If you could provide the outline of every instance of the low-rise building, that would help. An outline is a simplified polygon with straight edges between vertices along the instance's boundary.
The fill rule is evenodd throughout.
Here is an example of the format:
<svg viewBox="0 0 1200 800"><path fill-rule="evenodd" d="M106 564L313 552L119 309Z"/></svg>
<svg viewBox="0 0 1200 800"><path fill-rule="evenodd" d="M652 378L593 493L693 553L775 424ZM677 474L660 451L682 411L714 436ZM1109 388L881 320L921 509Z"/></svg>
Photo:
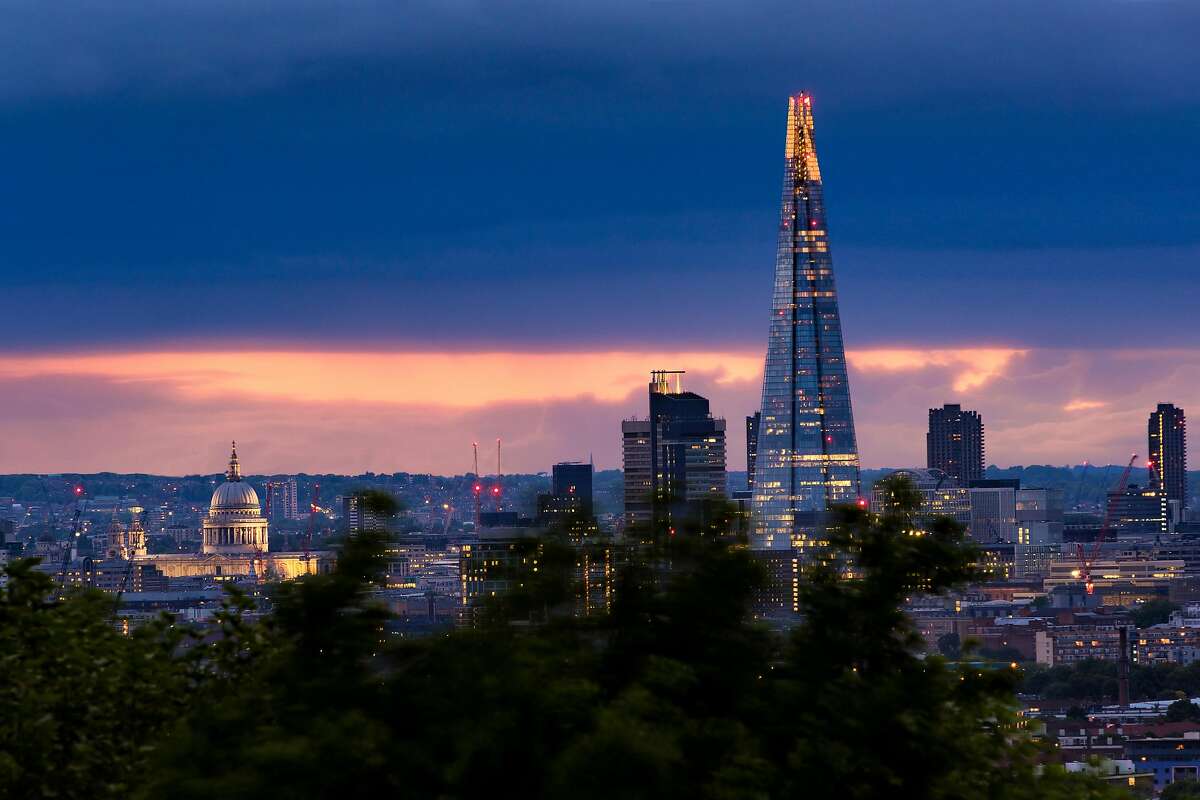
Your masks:
<svg viewBox="0 0 1200 800"><path fill-rule="evenodd" d="M1134 653L1134 661L1146 665L1161 663L1190 664L1200 659L1200 628L1163 624L1148 627L1140 630L1135 640Z"/></svg>
<svg viewBox="0 0 1200 800"><path fill-rule="evenodd" d="M1119 661L1121 651L1121 625L1085 625L1052 626L1035 634L1035 649L1038 663L1049 665L1069 664L1087 660Z"/></svg>

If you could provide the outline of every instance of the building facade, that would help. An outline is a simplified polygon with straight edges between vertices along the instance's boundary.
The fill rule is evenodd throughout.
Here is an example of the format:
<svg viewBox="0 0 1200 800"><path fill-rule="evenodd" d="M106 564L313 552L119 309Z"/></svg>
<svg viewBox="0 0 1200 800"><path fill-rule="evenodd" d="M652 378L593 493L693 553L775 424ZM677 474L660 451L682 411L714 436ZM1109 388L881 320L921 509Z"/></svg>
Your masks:
<svg viewBox="0 0 1200 800"><path fill-rule="evenodd" d="M886 513L891 501L885 483L888 479L899 478L907 479L921 495L922 501L917 517L919 522L926 524L936 518L945 517L953 519L965 528L969 527L971 520L971 507L969 490L961 486L946 474L937 469L903 469L887 474L873 486L871 498L871 510L875 513Z"/></svg>
<svg viewBox="0 0 1200 800"><path fill-rule="evenodd" d="M1123 534L1170 533L1174 530L1173 520L1166 494L1151 487L1145 489L1133 483L1122 490L1111 490L1107 495L1107 515L1113 530Z"/></svg>
<svg viewBox="0 0 1200 800"><path fill-rule="evenodd" d="M232 447L226 482L218 486L212 496L208 513L203 522L203 533L202 554L265 553L268 549L268 521L262 514L258 496L254 489L242 477L235 442Z"/></svg>
<svg viewBox="0 0 1200 800"><path fill-rule="evenodd" d="M1164 495L1171 515L1177 521L1181 518L1187 504L1186 420L1184 410L1171 404L1158 404L1157 409L1149 416L1148 433L1148 460L1153 466L1151 487Z"/></svg>
<svg viewBox="0 0 1200 800"><path fill-rule="evenodd" d="M695 393L683 391L678 381L679 372L653 371L649 388L649 418L645 420L625 420L622 425L626 496L625 497L626 524L645 524L651 521L656 504L671 516L688 513L688 508L701 500L723 498L726 493L726 457L725 420L713 417L707 399ZM676 376L676 384L672 388L668 376Z"/></svg>
<svg viewBox="0 0 1200 800"><path fill-rule="evenodd" d="M761 411L746 417L746 448L747 470L747 490L753 492L755 468L757 456L758 433L761 420Z"/></svg>
<svg viewBox="0 0 1200 800"><path fill-rule="evenodd" d="M983 478L985 458L984 437L984 427L981 416L976 411L964 411L959 404L945 404L941 409L929 409L929 424L927 436L927 468L941 470L964 487Z"/></svg>
<svg viewBox="0 0 1200 800"><path fill-rule="evenodd" d="M243 479L235 445L232 450L226 480L214 490L208 512L202 522L202 544L200 553L181 553L134 555L133 559L139 564L153 564L166 578L212 578L219 580L252 577L259 581L288 580L306 575L328 573L335 565L335 555L329 552L286 552L268 553L268 520L263 516L256 491Z"/></svg>
<svg viewBox="0 0 1200 800"><path fill-rule="evenodd" d="M137 556L143 556L147 554L146 545L145 530L137 515L133 515L129 523L123 524L115 512L104 536L103 556L107 559L131 559Z"/></svg>
<svg viewBox="0 0 1200 800"><path fill-rule="evenodd" d="M622 449L624 488L624 521L627 526L649 525L652 517L654 486L651 456L651 422L647 419L631 419L622 421Z"/></svg>
<svg viewBox="0 0 1200 800"><path fill-rule="evenodd" d="M825 513L832 505L857 502L860 491L859 462L820 171L815 147L811 96L803 93L790 97L785 148L785 170L772 305L765 365L755 468L752 547L756 549L800 549L803 558L821 542Z"/></svg>

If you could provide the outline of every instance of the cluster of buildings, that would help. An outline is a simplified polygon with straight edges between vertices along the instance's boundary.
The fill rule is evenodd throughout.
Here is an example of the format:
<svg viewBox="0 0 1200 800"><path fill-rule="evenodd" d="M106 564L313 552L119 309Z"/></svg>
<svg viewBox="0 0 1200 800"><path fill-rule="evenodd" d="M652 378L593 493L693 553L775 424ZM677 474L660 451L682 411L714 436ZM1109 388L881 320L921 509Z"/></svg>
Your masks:
<svg viewBox="0 0 1200 800"><path fill-rule="evenodd" d="M406 617L430 625L471 617L488 599L520 585L523 570L536 570L545 556L534 536L549 527L563 532L564 546L574 549L581 612L607 607L614 577L639 531L683 525L731 502L748 547L772 578L755 605L759 616L787 619L798 611L798 591L806 565L822 559L833 507L854 502L884 514L890 503L886 480L863 490L810 96L789 97L778 244L760 408L746 419L747 489L729 491L725 418L714 415L708 399L682 387L682 370L655 370L649 378L646 416L622 420L623 506L613 520L597 513L591 463L557 463L532 509L504 496L530 490L517 475L497 477L367 476L359 483L394 493L406 510L398 520L376 520L354 486L325 475L328 509L320 502L322 480L304 476L272 476L255 487L243 477L235 449L224 480L213 487L209 503L112 504L112 515L102 527L80 518L68 542L24 540L21 554L43 556L43 567L65 583L88 583L122 592L209 591L221 582L285 580L328 570L336 555L313 541L315 521L336 522L347 535L387 525L397 537L388 563L387 600ZM1062 613L1099 614L1157 597L1189 598L1200 575L1200 528L1187 518L1186 423L1183 409L1163 403L1148 418L1149 484L1121 486L1110 493L1101 514L1085 514L1067 502L1062 490L985 477L985 428L980 413L951 404L929 410L926 467L897 471L921 493L918 525L941 516L959 521L977 545L987 584L1004 596L955 599L954 625L968 607L975 621L1006 604L1042 602ZM933 603L913 610L930 630L944 623L946 610ZM979 635L1004 637L1025 622ZM77 547L79 536L93 540L86 556ZM17 534L0 523L0 535L11 541ZM150 544L165 537L174 545L167 550ZM1046 646L1066 659L1068 647Z"/></svg>
<svg viewBox="0 0 1200 800"><path fill-rule="evenodd" d="M708 400L679 386L681 371L654 371L650 379L647 417L623 421L624 525L631 529L650 524L657 513L669 520L701 513L704 501L725 496L742 508L749 547L774 578L757 611L767 616L788 616L797 610L797 591L805 564L823 559L824 534L836 505L858 503L883 513L889 504L885 481L868 493L863 492L819 164L814 144L811 98L802 93L790 98L777 258L760 409L746 418L748 489L726 492L726 421L712 414ZM915 484L922 496L921 519L949 516L962 524L979 547L981 566L990 580L1044 582L1043 591L1068 583L1087 584L1087 594L1128 599L1108 576L1143 571L1167 582L1181 571L1160 563L1175 551L1196 549L1187 538L1186 420L1182 409L1163 403L1149 416L1149 486L1120 486L1110 493L1100 515L1081 514L1068 506L1061 488L1024 486L1017 480L985 478L985 429L981 414L953 403L929 410L926 468L898 471Z"/></svg>

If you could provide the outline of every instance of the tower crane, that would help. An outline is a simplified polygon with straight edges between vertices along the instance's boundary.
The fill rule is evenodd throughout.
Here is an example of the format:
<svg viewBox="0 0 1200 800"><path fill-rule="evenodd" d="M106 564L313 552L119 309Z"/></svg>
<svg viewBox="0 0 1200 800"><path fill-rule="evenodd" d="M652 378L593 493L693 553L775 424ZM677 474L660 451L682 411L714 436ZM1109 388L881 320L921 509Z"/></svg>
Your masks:
<svg viewBox="0 0 1200 800"><path fill-rule="evenodd" d="M1085 555L1085 549L1083 543L1077 543L1077 556L1080 562L1080 576L1084 583L1088 595L1094 594L1094 585L1091 575L1091 568L1098 556L1104 539L1110 530L1113 522L1112 515L1113 508L1111 503L1107 503L1103 523L1091 549L1090 554ZM1129 476L1137 456L1133 453L1118 482L1117 493L1123 493L1127 484Z"/></svg>
<svg viewBox="0 0 1200 800"><path fill-rule="evenodd" d="M77 550L81 524L81 516L86 499L81 496L85 493L81 484L75 487L76 505L69 539L64 543L63 552L59 575L59 585L58 592L61 593L65 588L65 579L67 570L73 555Z"/></svg>

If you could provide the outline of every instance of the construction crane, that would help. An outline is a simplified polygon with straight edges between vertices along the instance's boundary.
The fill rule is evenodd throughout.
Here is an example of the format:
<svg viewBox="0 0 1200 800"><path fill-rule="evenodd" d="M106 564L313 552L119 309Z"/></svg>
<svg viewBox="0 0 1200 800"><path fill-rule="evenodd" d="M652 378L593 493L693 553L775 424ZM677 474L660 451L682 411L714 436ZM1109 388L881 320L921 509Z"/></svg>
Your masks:
<svg viewBox="0 0 1200 800"><path fill-rule="evenodd" d="M479 472L478 442L473 442L474 469L474 481L472 489L474 496L474 520L476 532L479 530L481 522L481 504L482 484Z"/></svg>
<svg viewBox="0 0 1200 800"><path fill-rule="evenodd" d="M83 496L84 490L83 485L77 485L74 491L76 499L76 506L72 522L72 527L69 538L64 544L62 561L60 568L58 593L62 592L65 587L65 579L67 570L73 554L77 552L78 544L77 540L80 535L81 516L86 500Z"/></svg>
<svg viewBox="0 0 1200 800"><path fill-rule="evenodd" d="M1085 549L1083 543L1077 543L1077 556L1080 562L1080 577L1083 581L1088 595L1094 594L1094 585L1091 575L1091 568L1098 556L1104 539L1110 530L1112 525L1113 503L1106 503L1104 521L1092 546L1090 554L1085 556ZM1118 494L1124 493L1129 476L1138 455L1133 454L1130 459L1121 476L1116 490Z"/></svg>

